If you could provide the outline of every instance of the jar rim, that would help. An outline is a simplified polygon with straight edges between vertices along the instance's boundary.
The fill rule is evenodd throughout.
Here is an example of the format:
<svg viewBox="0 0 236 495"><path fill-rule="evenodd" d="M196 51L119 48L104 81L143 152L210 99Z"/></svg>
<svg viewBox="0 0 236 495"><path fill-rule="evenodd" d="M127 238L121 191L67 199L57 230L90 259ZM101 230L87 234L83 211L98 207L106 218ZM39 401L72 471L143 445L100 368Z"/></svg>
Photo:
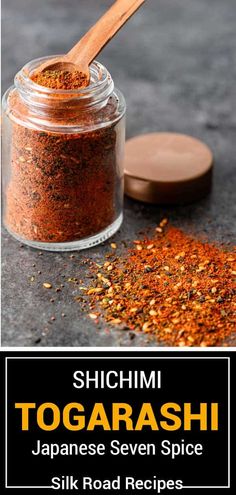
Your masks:
<svg viewBox="0 0 236 495"><path fill-rule="evenodd" d="M14 80L15 85L22 95L30 93L34 93L43 100L58 98L59 95L64 99L72 99L85 100L83 101L94 99L92 100L107 98L112 92L114 88L114 84L111 75L104 65L97 61L93 61L90 66L90 79L91 83L87 86L83 88L73 89L57 89L41 86L31 79L30 75L43 63L61 56L63 55L50 55L52 56L41 57L33 60L24 65L21 70L16 73Z"/></svg>

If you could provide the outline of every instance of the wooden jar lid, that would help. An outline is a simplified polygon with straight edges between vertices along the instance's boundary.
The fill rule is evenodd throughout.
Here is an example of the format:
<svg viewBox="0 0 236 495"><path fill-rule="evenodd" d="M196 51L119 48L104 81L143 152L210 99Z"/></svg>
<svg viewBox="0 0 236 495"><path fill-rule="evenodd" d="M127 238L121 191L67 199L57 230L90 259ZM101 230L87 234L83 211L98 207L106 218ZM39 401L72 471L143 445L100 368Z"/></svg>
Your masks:
<svg viewBox="0 0 236 495"><path fill-rule="evenodd" d="M186 204L197 200L205 196L211 189L213 161L213 156L211 151L204 143L190 136L172 133L152 133L135 137L126 142L125 163L125 194L135 199L149 203L164 204Z"/></svg>

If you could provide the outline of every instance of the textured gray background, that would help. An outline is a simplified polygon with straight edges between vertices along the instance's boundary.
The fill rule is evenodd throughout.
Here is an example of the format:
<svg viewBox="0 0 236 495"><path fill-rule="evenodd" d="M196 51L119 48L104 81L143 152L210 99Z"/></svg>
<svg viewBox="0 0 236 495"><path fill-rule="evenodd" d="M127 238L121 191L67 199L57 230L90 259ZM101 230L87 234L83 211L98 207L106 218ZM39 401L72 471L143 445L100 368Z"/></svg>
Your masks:
<svg viewBox="0 0 236 495"><path fill-rule="evenodd" d="M148 206L126 199L124 223L120 232L115 237L115 241L134 239L141 229L155 225L164 215L168 215L172 222L190 232L203 232L212 240L234 242L236 236L235 207L236 176L235 169L236 115L236 38L235 34L236 18L236 0L147 0L146 4L105 49L99 58L110 70L118 87L124 92L128 104L127 123L127 136L158 130L189 133L204 140L213 149L215 157L215 171L213 194L199 203L190 206L171 209ZM4 231L2 246L3 274L2 287L3 310L2 323L2 344L13 346L73 346L156 345L142 335L133 335L129 332L115 330L109 331L104 323L96 327L86 316L74 300L79 291L73 284L66 282L69 277L83 278L86 273L81 261L84 254L98 260L109 250L109 243L95 248L86 253L76 253L73 259L66 254L39 253L27 247L22 247ZM28 60L44 55L65 52L105 10L111 4L111 0L3 0L3 91L11 84L15 73ZM41 288L44 281L50 281L55 287L64 282L64 287L59 294ZM49 301L50 297L56 298L54 304ZM35 282L30 282L31 276L35 276Z"/></svg>

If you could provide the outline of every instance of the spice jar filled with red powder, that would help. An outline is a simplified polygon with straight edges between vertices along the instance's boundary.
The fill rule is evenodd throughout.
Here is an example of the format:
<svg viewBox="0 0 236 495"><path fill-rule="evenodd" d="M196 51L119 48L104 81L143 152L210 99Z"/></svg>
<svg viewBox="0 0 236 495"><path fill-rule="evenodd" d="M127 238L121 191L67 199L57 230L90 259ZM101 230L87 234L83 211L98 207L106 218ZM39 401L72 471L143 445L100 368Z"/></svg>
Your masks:
<svg viewBox="0 0 236 495"><path fill-rule="evenodd" d="M90 85L84 88L70 89L56 89L39 85L31 78L37 68L46 59L38 59L26 65L15 77L15 85L8 90L3 99L4 114L3 119L3 215L5 227L18 240L36 248L51 250L64 250L83 249L99 243L113 235L121 225L122 219L123 187L123 158L125 139L125 102L123 96L114 86L113 80L106 68L96 61L90 66Z"/></svg>

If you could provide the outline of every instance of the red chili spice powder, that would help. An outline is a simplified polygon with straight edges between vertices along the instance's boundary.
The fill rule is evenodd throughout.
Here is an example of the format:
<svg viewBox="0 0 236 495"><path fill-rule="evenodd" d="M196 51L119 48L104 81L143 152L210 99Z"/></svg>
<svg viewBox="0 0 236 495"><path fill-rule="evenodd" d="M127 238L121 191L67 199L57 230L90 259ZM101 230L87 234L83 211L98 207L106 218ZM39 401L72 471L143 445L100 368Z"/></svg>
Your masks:
<svg viewBox="0 0 236 495"><path fill-rule="evenodd" d="M12 121L11 172L6 190L6 205L4 215L5 224L10 231L27 240L46 242L68 242L81 239L98 233L107 227L116 219L118 203L122 196L122 178L117 176L117 159L116 155L117 135L117 124L111 124L92 131L77 133L64 133L36 130ZM84 112L71 120L74 125L78 124L88 128L93 120L93 114ZM22 121L27 115L27 110L18 96L14 94L10 106L22 116ZM100 112L101 121L107 122L114 111L115 100L111 96L109 102ZM63 123L63 111L55 120L55 127L58 118ZM64 114L65 126L70 116Z"/></svg>
<svg viewBox="0 0 236 495"><path fill-rule="evenodd" d="M37 84L48 88L57 89L71 90L76 89L87 86L89 82L85 74L81 72L76 70L71 72L72 71L60 70L46 70L42 72L36 72L31 75L31 79Z"/></svg>
<svg viewBox="0 0 236 495"><path fill-rule="evenodd" d="M100 269L96 269L97 280L94 287L90 287L87 291L87 295L91 298L89 316L94 315L99 316L100 312L110 324L121 325L132 330L137 330L154 335L157 339L171 346L214 346L222 344L236 329L235 311L236 307L236 258L235 253L225 251L211 244L204 243L187 235L180 230L171 226L166 228L167 219L164 219L156 230L156 236L134 241L135 247L127 252L122 258L113 257L106 261ZM95 312L99 306L100 311Z"/></svg>

